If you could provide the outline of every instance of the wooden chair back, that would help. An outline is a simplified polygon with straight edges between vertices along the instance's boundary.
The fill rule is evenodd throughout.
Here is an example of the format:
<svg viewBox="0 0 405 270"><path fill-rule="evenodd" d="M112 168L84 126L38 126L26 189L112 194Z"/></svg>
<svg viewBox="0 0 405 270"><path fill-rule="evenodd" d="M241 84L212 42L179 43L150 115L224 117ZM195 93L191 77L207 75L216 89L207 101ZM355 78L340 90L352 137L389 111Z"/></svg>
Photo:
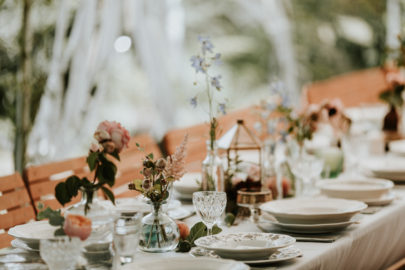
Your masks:
<svg viewBox="0 0 405 270"><path fill-rule="evenodd" d="M185 135L188 134L187 154L186 161L186 170L189 172L197 172L201 171L201 164L206 155L206 141L210 138L208 137L209 131L209 123L204 123L188 127L172 130L166 133L163 139L163 146L167 154L173 154L176 148L182 141ZM238 119L243 119L248 127L252 130L256 119L256 118L251 107L233 111L223 116L218 119L219 125L219 131L216 138L219 138L234 125Z"/></svg>
<svg viewBox="0 0 405 270"><path fill-rule="evenodd" d="M139 173L142 169L142 162L144 157L150 153L153 153L155 159L162 157L160 149L156 142L150 135L146 134L141 134L131 138L128 149L123 150L120 156L121 161L116 163L118 169L115 184L113 188L113 191L116 198L127 197L133 197L138 195L138 192L128 189L128 184L132 182L132 180L143 176ZM143 151L139 150L135 143L138 143Z"/></svg>
<svg viewBox="0 0 405 270"><path fill-rule="evenodd" d="M69 176L74 175L81 177L87 176L91 177L86 161L86 157L79 157L71 159L35 166L28 167L25 172L25 176L27 181L36 210L37 210L39 202L43 203L45 207L50 207L53 209L58 209L63 206L58 202L54 196L55 191L55 187L58 183L66 180ZM82 196L78 195L69 203L65 206L73 204L79 201Z"/></svg>
<svg viewBox="0 0 405 270"><path fill-rule="evenodd" d="M11 245L9 244L13 238L7 234L8 229L16 225L23 224L35 218L35 213L29 194L19 173L14 173L14 174L2 177L0 177L0 232L0 249Z"/></svg>
<svg viewBox="0 0 405 270"><path fill-rule="evenodd" d="M323 100L328 99L340 98L345 107L351 107L365 104L382 103L379 99L379 94L383 91L388 88L383 71L379 68L366 69L368 70L357 71L337 76L323 81L315 82L305 87L303 93L306 97L303 98L310 104L317 103L321 103Z"/></svg>

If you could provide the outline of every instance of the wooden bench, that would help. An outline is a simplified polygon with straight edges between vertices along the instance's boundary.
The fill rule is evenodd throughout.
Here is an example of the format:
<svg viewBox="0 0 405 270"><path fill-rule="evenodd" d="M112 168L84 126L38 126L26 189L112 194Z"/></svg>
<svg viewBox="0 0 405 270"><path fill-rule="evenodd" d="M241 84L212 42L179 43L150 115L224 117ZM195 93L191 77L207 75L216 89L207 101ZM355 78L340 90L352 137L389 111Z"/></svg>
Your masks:
<svg viewBox="0 0 405 270"><path fill-rule="evenodd" d="M54 196L55 191L55 187L58 183L66 180L69 176L74 175L81 177L88 176L90 180L92 179L86 161L86 157L80 157L36 166L28 167L25 171L25 177L37 212L39 202L43 203L45 207L50 207L53 209L58 209L63 206L58 202ZM78 195L69 203L65 206L73 204L79 201L82 196Z"/></svg>
<svg viewBox="0 0 405 270"><path fill-rule="evenodd" d="M7 234L8 229L16 225L19 225L35 219L35 211L31 203L31 199L22 179L19 173L14 173L14 174L2 177L0 177L0 193L1 191L0 200L0 249L9 246L13 237Z"/></svg>
<svg viewBox="0 0 405 270"><path fill-rule="evenodd" d="M146 134L143 134L132 137L129 143L129 147L123 151L120 155L121 162L115 162L118 168L117 172L116 181L113 190L114 194L116 198L127 197L133 197L138 195L138 191L130 190L128 188L128 184L132 182L132 180L143 176L139 173L142 169L142 162L145 156L149 154L149 153L153 153L155 159L162 157L160 149L156 142L150 135ZM137 142L144 151L139 150L136 144Z"/></svg>
<svg viewBox="0 0 405 270"><path fill-rule="evenodd" d="M303 94L303 100L308 102L310 104L317 104L326 99L340 98L345 107L351 107L366 104L381 103L379 96L380 93L388 88L384 73L381 68L372 68L365 70L352 72L334 77L323 81L318 81L304 87Z"/></svg>

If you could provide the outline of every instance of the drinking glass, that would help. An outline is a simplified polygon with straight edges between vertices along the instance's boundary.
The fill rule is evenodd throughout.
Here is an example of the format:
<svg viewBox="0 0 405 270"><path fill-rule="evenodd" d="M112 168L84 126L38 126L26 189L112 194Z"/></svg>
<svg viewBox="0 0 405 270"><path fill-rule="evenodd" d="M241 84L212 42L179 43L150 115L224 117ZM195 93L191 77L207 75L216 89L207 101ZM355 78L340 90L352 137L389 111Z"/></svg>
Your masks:
<svg viewBox="0 0 405 270"><path fill-rule="evenodd" d="M193 192L193 202L196 212L206 226L207 228L207 234L208 236L212 235L212 229L215 224L224 211L227 201L227 197L225 192L213 191L202 191L198 192ZM209 251L203 248L194 248L191 252L192 255L197 256L204 256L211 255Z"/></svg>
<svg viewBox="0 0 405 270"><path fill-rule="evenodd" d="M61 236L51 239L44 239L40 240L40 254L41 258L45 261L48 266L50 270L65 270L74 269L75 265L80 254L81 250L82 243L80 239L76 237Z"/></svg>
<svg viewBox="0 0 405 270"><path fill-rule="evenodd" d="M132 262L135 254L138 247L139 241L140 219L140 215L128 215L122 214L120 218L115 221L114 228L114 234L113 238L115 253L119 257L121 264L124 264Z"/></svg>
<svg viewBox="0 0 405 270"><path fill-rule="evenodd" d="M287 159L289 166L296 179L295 184L296 196L300 196L311 195L314 193L316 179L318 179L323 169L323 161L314 155L310 155L305 153L301 153L301 154Z"/></svg>

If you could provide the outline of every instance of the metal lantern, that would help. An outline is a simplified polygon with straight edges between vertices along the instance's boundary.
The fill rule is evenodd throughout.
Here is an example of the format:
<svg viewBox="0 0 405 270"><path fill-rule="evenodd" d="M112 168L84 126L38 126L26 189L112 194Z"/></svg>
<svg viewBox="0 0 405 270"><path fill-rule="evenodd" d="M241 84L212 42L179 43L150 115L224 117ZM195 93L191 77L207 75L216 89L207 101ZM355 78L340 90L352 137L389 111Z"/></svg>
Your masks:
<svg viewBox="0 0 405 270"><path fill-rule="evenodd" d="M237 120L237 124L235 125L218 140L218 148L223 151L226 151L228 169L227 167L228 177L229 177L231 173L234 178L236 174L243 175L247 175L247 179L242 180L250 180L255 183L254 188L260 189L262 184L262 175L263 171L262 166L262 146L261 142L249 128L245 125L243 120ZM250 168L245 167L250 165ZM255 170L252 172L252 167Z"/></svg>

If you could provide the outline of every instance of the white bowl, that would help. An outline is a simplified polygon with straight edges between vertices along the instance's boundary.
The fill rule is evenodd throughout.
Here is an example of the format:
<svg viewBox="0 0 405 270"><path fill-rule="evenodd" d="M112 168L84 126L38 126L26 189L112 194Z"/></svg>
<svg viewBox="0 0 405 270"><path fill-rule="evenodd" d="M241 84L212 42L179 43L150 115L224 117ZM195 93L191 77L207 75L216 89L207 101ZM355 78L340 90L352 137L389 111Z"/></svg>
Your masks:
<svg viewBox="0 0 405 270"><path fill-rule="evenodd" d="M302 224L313 224L336 223L348 221L356 214L368 207L365 203L359 201L342 199L322 198L298 198L296 199L286 199L268 202L261 205L260 209L273 215L279 223Z"/></svg>
<svg viewBox="0 0 405 270"><path fill-rule="evenodd" d="M175 181L173 185L174 185L174 189L179 193L182 194L189 195L191 196L193 192L199 191L200 187L201 187L199 183L201 183L201 173L186 173L179 181Z"/></svg>
<svg viewBox="0 0 405 270"><path fill-rule="evenodd" d="M390 191L393 187L392 181L380 179L373 178L365 179L354 179L332 180L322 180L318 185L322 193L329 197L347 199L364 200L371 199L375 199L379 198Z"/></svg>

